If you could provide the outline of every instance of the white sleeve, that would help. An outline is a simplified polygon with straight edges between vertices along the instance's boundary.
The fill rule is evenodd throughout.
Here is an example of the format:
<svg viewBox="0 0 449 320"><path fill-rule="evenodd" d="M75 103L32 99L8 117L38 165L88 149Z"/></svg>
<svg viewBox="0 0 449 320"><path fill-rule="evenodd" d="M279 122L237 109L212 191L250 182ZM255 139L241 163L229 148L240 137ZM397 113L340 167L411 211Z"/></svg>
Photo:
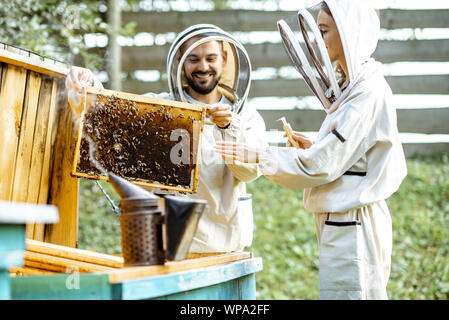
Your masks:
<svg viewBox="0 0 449 320"><path fill-rule="evenodd" d="M93 77L93 87L98 88L99 88L103 89L104 87L101 81L94 76Z"/></svg>
<svg viewBox="0 0 449 320"><path fill-rule="evenodd" d="M251 146L257 146L261 148L264 148L268 146L265 138L265 122L256 109L246 105L241 114L235 114L234 112L230 125L225 129L221 129L216 126L214 130L216 130L218 134L214 134L215 137L219 137L223 140L246 143ZM233 163L226 163L236 179L245 182L249 182L254 180L262 174L257 164L245 164L237 161Z"/></svg>
<svg viewBox="0 0 449 320"><path fill-rule="evenodd" d="M271 180L285 187L293 189L301 189L308 188L332 182L341 176L357 162L369 149L374 143L372 137L374 130L371 129L376 121L367 114L359 113L354 106L346 105L345 110L336 118L334 123L325 137L313 145L308 149L299 149L291 148L271 147L265 152L260 155L260 166L264 175Z"/></svg>

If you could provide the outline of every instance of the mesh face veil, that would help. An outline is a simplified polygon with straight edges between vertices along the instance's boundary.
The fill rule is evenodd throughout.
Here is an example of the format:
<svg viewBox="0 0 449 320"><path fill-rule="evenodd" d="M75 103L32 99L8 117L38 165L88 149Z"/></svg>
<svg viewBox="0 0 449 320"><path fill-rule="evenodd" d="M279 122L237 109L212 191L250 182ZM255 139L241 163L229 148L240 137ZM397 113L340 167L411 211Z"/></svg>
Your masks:
<svg viewBox="0 0 449 320"><path fill-rule="evenodd" d="M338 84L336 75L333 64L331 62L326 46L317 23L318 15L323 12L323 8L326 4L323 2L308 9L303 9L298 12L299 37L296 36L287 23L283 20L278 21L278 28L286 51L291 60L292 64L301 75L311 90L318 98L326 110L329 110L331 106L341 95L341 90Z"/></svg>
<svg viewBox="0 0 449 320"><path fill-rule="evenodd" d="M227 54L227 62L223 69L220 79L217 84L218 90L229 100L233 103L232 112L240 113L249 93L251 78L251 64L247 53L244 47L232 36L216 26L208 24L202 24L193 26L180 33L173 43L169 51L167 62L167 73L169 77L169 88L171 93L176 100L187 102L184 90L188 85L183 66L186 59L193 50L204 43L211 41L220 41L223 45L223 49ZM179 51L189 39L196 39L188 48L183 48L183 52Z"/></svg>

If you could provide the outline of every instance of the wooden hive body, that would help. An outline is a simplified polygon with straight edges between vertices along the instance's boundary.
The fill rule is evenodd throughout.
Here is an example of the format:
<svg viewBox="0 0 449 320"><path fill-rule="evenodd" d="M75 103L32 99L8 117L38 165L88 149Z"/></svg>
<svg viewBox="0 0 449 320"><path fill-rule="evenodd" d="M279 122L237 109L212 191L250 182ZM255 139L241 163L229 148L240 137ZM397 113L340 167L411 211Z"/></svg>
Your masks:
<svg viewBox="0 0 449 320"><path fill-rule="evenodd" d="M54 225L28 224L26 232L27 238L50 242L75 247L76 243L76 230L78 202L78 179L71 177L71 164L75 147L75 122L67 100L64 81L68 70L66 66L53 60L44 58L26 51L0 44L0 158L0 200L44 204L55 204L60 214L60 222Z"/></svg>

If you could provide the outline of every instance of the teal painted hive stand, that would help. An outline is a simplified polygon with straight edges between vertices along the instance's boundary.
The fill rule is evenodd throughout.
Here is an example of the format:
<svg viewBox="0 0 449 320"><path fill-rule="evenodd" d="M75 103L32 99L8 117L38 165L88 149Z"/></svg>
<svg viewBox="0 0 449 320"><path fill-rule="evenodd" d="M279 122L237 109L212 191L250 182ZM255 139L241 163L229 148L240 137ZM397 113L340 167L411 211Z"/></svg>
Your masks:
<svg viewBox="0 0 449 320"><path fill-rule="evenodd" d="M11 299L11 293L9 268L14 267L22 266L24 262L24 252L26 249L25 241L26 223L54 223L58 221L58 212L56 207L52 205L38 205L22 203L0 201L0 300L6 300Z"/></svg>
<svg viewBox="0 0 449 320"><path fill-rule="evenodd" d="M262 269L262 258L253 256L250 252L227 253L206 255L200 254L191 254L183 261L168 261L163 265L132 267L123 267L123 258L90 251L55 245L24 238L25 226L13 226L14 231L19 230L14 238L9 236L9 245L1 247L8 249L0 252L3 261L9 261L2 264L1 282L2 286L1 299L28 300L134 300L139 299L188 300L251 300L256 299L256 285L255 274ZM23 268L11 268L22 264L26 242L25 261ZM3 240L7 232L1 232ZM10 278L9 272L16 274Z"/></svg>
<svg viewBox="0 0 449 320"><path fill-rule="evenodd" d="M131 267L124 266L122 257L115 256L84 250L55 245L27 239L26 243L27 247L24 272L32 270L30 266L37 262L41 268L51 268L54 272L39 270L43 272L39 275L30 273L25 275L17 275L11 278L12 299L40 300L103 300L172 299L177 300L190 299L217 300L256 299L256 292L255 273L262 270L262 259L253 257L252 253L246 252L215 254L190 254L185 260L177 261L169 261L162 265ZM57 272L59 266L63 271Z"/></svg>

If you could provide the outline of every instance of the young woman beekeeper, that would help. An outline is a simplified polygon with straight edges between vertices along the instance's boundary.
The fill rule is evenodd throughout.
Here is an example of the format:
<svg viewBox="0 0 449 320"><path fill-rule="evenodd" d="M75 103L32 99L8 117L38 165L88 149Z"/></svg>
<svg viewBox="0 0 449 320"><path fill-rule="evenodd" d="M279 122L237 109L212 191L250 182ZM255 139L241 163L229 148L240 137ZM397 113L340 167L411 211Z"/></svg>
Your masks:
<svg viewBox="0 0 449 320"><path fill-rule="evenodd" d="M287 52L296 68L323 105L327 115L313 144L303 135L297 132L293 135L296 140L302 142L306 149L297 149L289 147L269 147L265 149L257 149L251 146L229 142L217 142L216 151L226 158L247 162L257 162L265 175L274 182L291 189L304 189L304 206L314 213L319 247L319 286L321 299L387 299L386 286L389 278L392 246L392 227L390 214L385 200L396 191L407 174L405 159L397 128L396 111L392 102L392 93L381 71L381 64L370 58L377 45L380 31L380 22L375 10L367 5L365 1L345 0L327 0L312 8L298 11L298 20L301 31L301 44L296 41L293 33L283 19L277 23Z"/></svg>

